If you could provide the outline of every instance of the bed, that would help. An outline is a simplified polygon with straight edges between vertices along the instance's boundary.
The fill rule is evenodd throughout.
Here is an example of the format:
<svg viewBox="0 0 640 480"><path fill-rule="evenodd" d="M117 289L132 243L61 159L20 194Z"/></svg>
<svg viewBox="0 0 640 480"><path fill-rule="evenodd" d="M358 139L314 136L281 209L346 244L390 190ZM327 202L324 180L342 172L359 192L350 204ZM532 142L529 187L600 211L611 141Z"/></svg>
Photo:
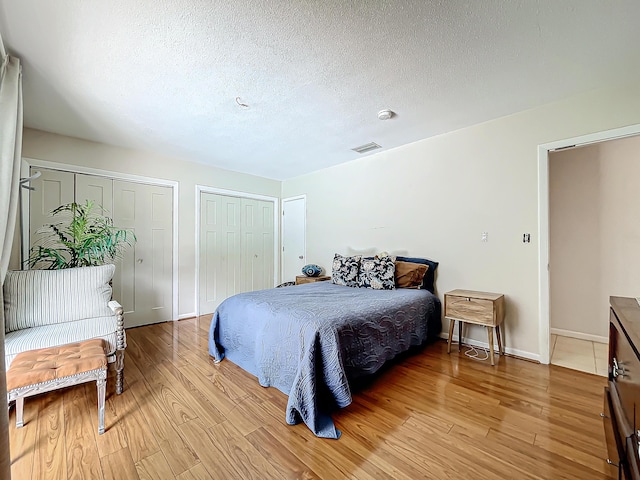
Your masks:
<svg viewBox="0 0 640 480"><path fill-rule="evenodd" d="M318 437L339 438L340 434L330 417L331 409L345 407L352 402L350 382L373 373L398 354L435 339L441 331L441 305L439 299L427 289L376 290L343 286L324 281L289 287L242 293L226 299L214 313L209 334L209 352L217 363L226 358L258 378L260 385L276 387L288 396L286 420L289 424L305 423Z"/></svg>

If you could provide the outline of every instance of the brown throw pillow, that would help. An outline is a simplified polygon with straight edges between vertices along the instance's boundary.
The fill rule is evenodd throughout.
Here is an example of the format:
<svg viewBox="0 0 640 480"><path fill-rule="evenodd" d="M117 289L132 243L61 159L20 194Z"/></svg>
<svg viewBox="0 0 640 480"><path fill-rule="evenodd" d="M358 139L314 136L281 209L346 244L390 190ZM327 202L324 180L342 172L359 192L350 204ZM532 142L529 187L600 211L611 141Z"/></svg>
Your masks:
<svg viewBox="0 0 640 480"><path fill-rule="evenodd" d="M421 287L425 275L428 269L428 265L414 263L401 261L395 261L395 278L396 288L413 288L417 289Z"/></svg>

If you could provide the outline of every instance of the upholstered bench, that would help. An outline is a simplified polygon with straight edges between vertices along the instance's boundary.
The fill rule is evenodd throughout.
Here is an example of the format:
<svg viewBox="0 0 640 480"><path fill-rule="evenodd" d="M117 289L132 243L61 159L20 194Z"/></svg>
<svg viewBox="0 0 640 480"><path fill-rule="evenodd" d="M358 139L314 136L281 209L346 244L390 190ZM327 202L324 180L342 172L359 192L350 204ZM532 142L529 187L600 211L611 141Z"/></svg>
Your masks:
<svg viewBox="0 0 640 480"><path fill-rule="evenodd" d="M16 356L6 374L8 401L16 400L16 427L23 427L23 418L24 398L53 390L96 380L98 393L98 434L104 434L104 410L107 369L107 361L105 351L106 342L102 339L94 339L82 342L23 352Z"/></svg>

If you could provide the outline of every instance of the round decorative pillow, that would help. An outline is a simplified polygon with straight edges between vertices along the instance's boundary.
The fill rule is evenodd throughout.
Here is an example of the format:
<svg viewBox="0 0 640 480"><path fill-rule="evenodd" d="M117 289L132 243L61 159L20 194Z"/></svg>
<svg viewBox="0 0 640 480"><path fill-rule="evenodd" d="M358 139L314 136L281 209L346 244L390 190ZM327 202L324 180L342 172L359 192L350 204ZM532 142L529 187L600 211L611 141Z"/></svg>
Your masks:
<svg viewBox="0 0 640 480"><path fill-rule="evenodd" d="M322 272L322 268L320 266L313 264L307 264L309 265L305 265L302 269L302 273L307 276L310 277L315 277L319 276Z"/></svg>

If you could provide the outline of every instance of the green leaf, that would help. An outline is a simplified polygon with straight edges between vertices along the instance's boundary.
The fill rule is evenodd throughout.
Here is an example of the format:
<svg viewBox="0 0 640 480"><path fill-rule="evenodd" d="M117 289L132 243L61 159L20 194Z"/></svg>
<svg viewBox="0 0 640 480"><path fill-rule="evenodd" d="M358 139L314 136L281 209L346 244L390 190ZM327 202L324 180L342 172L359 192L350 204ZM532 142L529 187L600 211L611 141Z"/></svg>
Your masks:
<svg viewBox="0 0 640 480"><path fill-rule="evenodd" d="M89 201L83 204L72 203L63 205L51 211L52 216L64 220L57 223L46 225L38 231L41 235L35 245L31 248L27 262L31 268L37 267L50 269L73 268L73 267L99 265L112 262L121 256L123 249L134 244L137 240L133 231L115 227L111 218L105 215L106 211L100 206L95 206L93 202ZM94 208L100 209L100 213L95 213Z"/></svg>

